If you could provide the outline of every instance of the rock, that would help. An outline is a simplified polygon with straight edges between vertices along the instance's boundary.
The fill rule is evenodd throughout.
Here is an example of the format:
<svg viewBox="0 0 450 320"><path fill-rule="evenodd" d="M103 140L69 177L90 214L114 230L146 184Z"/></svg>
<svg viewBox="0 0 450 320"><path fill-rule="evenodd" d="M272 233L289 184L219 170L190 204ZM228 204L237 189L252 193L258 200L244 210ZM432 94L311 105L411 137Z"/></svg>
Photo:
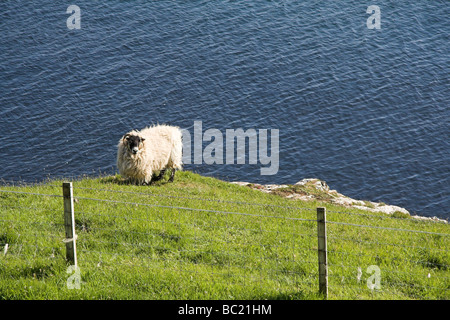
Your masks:
<svg viewBox="0 0 450 320"><path fill-rule="evenodd" d="M252 183L247 182L243 182L237 181L236 182L232 182L230 183L236 184L242 186L247 186L251 184Z"/></svg>
<svg viewBox="0 0 450 320"><path fill-rule="evenodd" d="M431 217L427 217L415 215L410 217L417 219L432 221L439 222L449 223L447 222L449 221L441 219L435 216Z"/></svg>
<svg viewBox="0 0 450 320"><path fill-rule="evenodd" d="M315 188L321 191L329 191L329 187L326 183L325 181L322 181L318 179L312 178L306 178L308 179L304 179L294 184L297 185L308 185L306 184L312 185L310 184L314 185Z"/></svg>
<svg viewBox="0 0 450 320"><path fill-rule="evenodd" d="M408 210L398 206L368 201L356 200L339 193L335 190L330 190L330 189L326 182L315 178L306 178L292 185L285 185L267 184L269 185L254 184L247 182L232 182L232 183L253 188L268 193L276 193L290 199L305 201L312 201L316 200L323 201L346 207L350 207L373 212L379 212L391 215L395 213L399 213L411 216ZM447 223L447 221L436 217L423 217L415 215L413 218L437 221Z"/></svg>
<svg viewBox="0 0 450 320"><path fill-rule="evenodd" d="M286 188L289 186L287 185L280 185L268 184L270 185L265 185L264 187L265 189L270 191L275 190L281 188Z"/></svg>

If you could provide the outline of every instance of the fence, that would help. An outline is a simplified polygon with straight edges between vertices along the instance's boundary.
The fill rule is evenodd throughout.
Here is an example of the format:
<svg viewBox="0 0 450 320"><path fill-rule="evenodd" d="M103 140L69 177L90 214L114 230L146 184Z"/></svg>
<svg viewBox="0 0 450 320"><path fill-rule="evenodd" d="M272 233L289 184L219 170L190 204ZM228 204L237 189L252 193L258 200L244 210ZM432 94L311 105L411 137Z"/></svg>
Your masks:
<svg viewBox="0 0 450 320"><path fill-rule="evenodd" d="M390 298L448 299L450 287L450 257L448 248L449 234L447 224L430 221L426 222L412 219L321 208L303 208L278 204L216 199L195 194L186 196L141 192L94 188L63 183L63 193L58 185L41 185L39 192L17 191L23 189L4 187L0 190L0 248L4 249L0 262L4 273L8 272L15 279L28 276L48 282L49 274L57 276L56 267L64 261L83 270L82 286L117 296L120 287L121 297L128 297L123 289L129 289L131 297L204 299L241 298L277 299L330 298L348 299ZM25 259L27 265L18 272L13 270L13 266L21 265ZM59 272L59 283L64 280Z"/></svg>

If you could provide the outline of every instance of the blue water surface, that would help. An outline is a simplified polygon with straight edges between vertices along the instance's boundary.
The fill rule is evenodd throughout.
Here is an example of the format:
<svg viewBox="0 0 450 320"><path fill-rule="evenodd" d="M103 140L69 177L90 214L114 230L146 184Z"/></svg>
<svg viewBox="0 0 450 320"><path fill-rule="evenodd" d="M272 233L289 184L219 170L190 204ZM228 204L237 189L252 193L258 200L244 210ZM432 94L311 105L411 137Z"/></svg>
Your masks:
<svg viewBox="0 0 450 320"><path fill-rule="evenodd" d="M298 1L159 1L77 0L72 3L60 1L7 1L0 1L0 178L7 180L39 181L48 177L68 177L101 172L115 173L116 144L122 135L131 129L158 123L177 125L192 132L194 121L202 121L203 129L216 128L225 134L226 129L280 129L279 171L274 175L265 176L260 173L261 165L187 164L185 169L222 179L269 183L292 183L311 177L323 179L334 189L353 198L384 202L404 207L413 213L448 218L450 165L449 160L449 107L450 95L449 22L450 10L447 1ZM65 12L70 3L81 7L81 29L69 30L65 22L71 15ZM366 22L370 15L365 10L373 3L381 8L381 29L368 29Z"/></svg>

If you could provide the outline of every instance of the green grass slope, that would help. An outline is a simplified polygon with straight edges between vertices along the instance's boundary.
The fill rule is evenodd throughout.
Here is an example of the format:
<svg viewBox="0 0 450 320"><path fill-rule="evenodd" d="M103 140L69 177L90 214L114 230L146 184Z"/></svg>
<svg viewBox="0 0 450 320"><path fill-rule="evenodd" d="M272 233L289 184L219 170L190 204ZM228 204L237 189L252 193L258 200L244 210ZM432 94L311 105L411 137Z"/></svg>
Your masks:
<svg viewBox="0 0 450 320"><path fill-rule="evenodd" d="M6 185L0 187L0 290L0 299L321 299L318 288L317 235L316 208L321 205L327 208L329 299L450 299L450 281L449 228L447 224L417 220L406 217L398 218L330 205L326 203L292 200L188 172L177 172L175 183L167 183L167 178L151 186L128 185L118 176L80 179L73 181L79 274L71 271L66 260L62 189L62 181L50 181L34 186ZM378 288L370 289L368 285L376 282L371 266L379 269Z"/></svg>

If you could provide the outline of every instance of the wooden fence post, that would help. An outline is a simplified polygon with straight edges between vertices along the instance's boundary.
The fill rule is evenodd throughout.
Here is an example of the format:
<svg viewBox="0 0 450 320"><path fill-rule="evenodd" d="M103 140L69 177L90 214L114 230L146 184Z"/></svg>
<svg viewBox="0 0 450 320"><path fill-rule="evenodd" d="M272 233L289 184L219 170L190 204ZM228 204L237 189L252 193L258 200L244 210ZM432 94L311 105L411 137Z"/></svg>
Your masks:
<svg viewBox="0 0 450 320"><path fill-rule="evenodd" d="M327 258L327 249L326 226L326 209L321 207L322 208L317 208L317 220L318 242L318 251L319 273L319 292L324 295L325 299L329 298L328 297L328 281Z"/></svg>
<svg viewBox="0 0 450 320"><path fill-rule="evenodd" d="M64 241L66 244L66 257L69 262L77 267L76 241L75 226L74 210L73 191L72 182L64 182L63 185L64 207L64 218L65 232L66 238Z"/></svg>

